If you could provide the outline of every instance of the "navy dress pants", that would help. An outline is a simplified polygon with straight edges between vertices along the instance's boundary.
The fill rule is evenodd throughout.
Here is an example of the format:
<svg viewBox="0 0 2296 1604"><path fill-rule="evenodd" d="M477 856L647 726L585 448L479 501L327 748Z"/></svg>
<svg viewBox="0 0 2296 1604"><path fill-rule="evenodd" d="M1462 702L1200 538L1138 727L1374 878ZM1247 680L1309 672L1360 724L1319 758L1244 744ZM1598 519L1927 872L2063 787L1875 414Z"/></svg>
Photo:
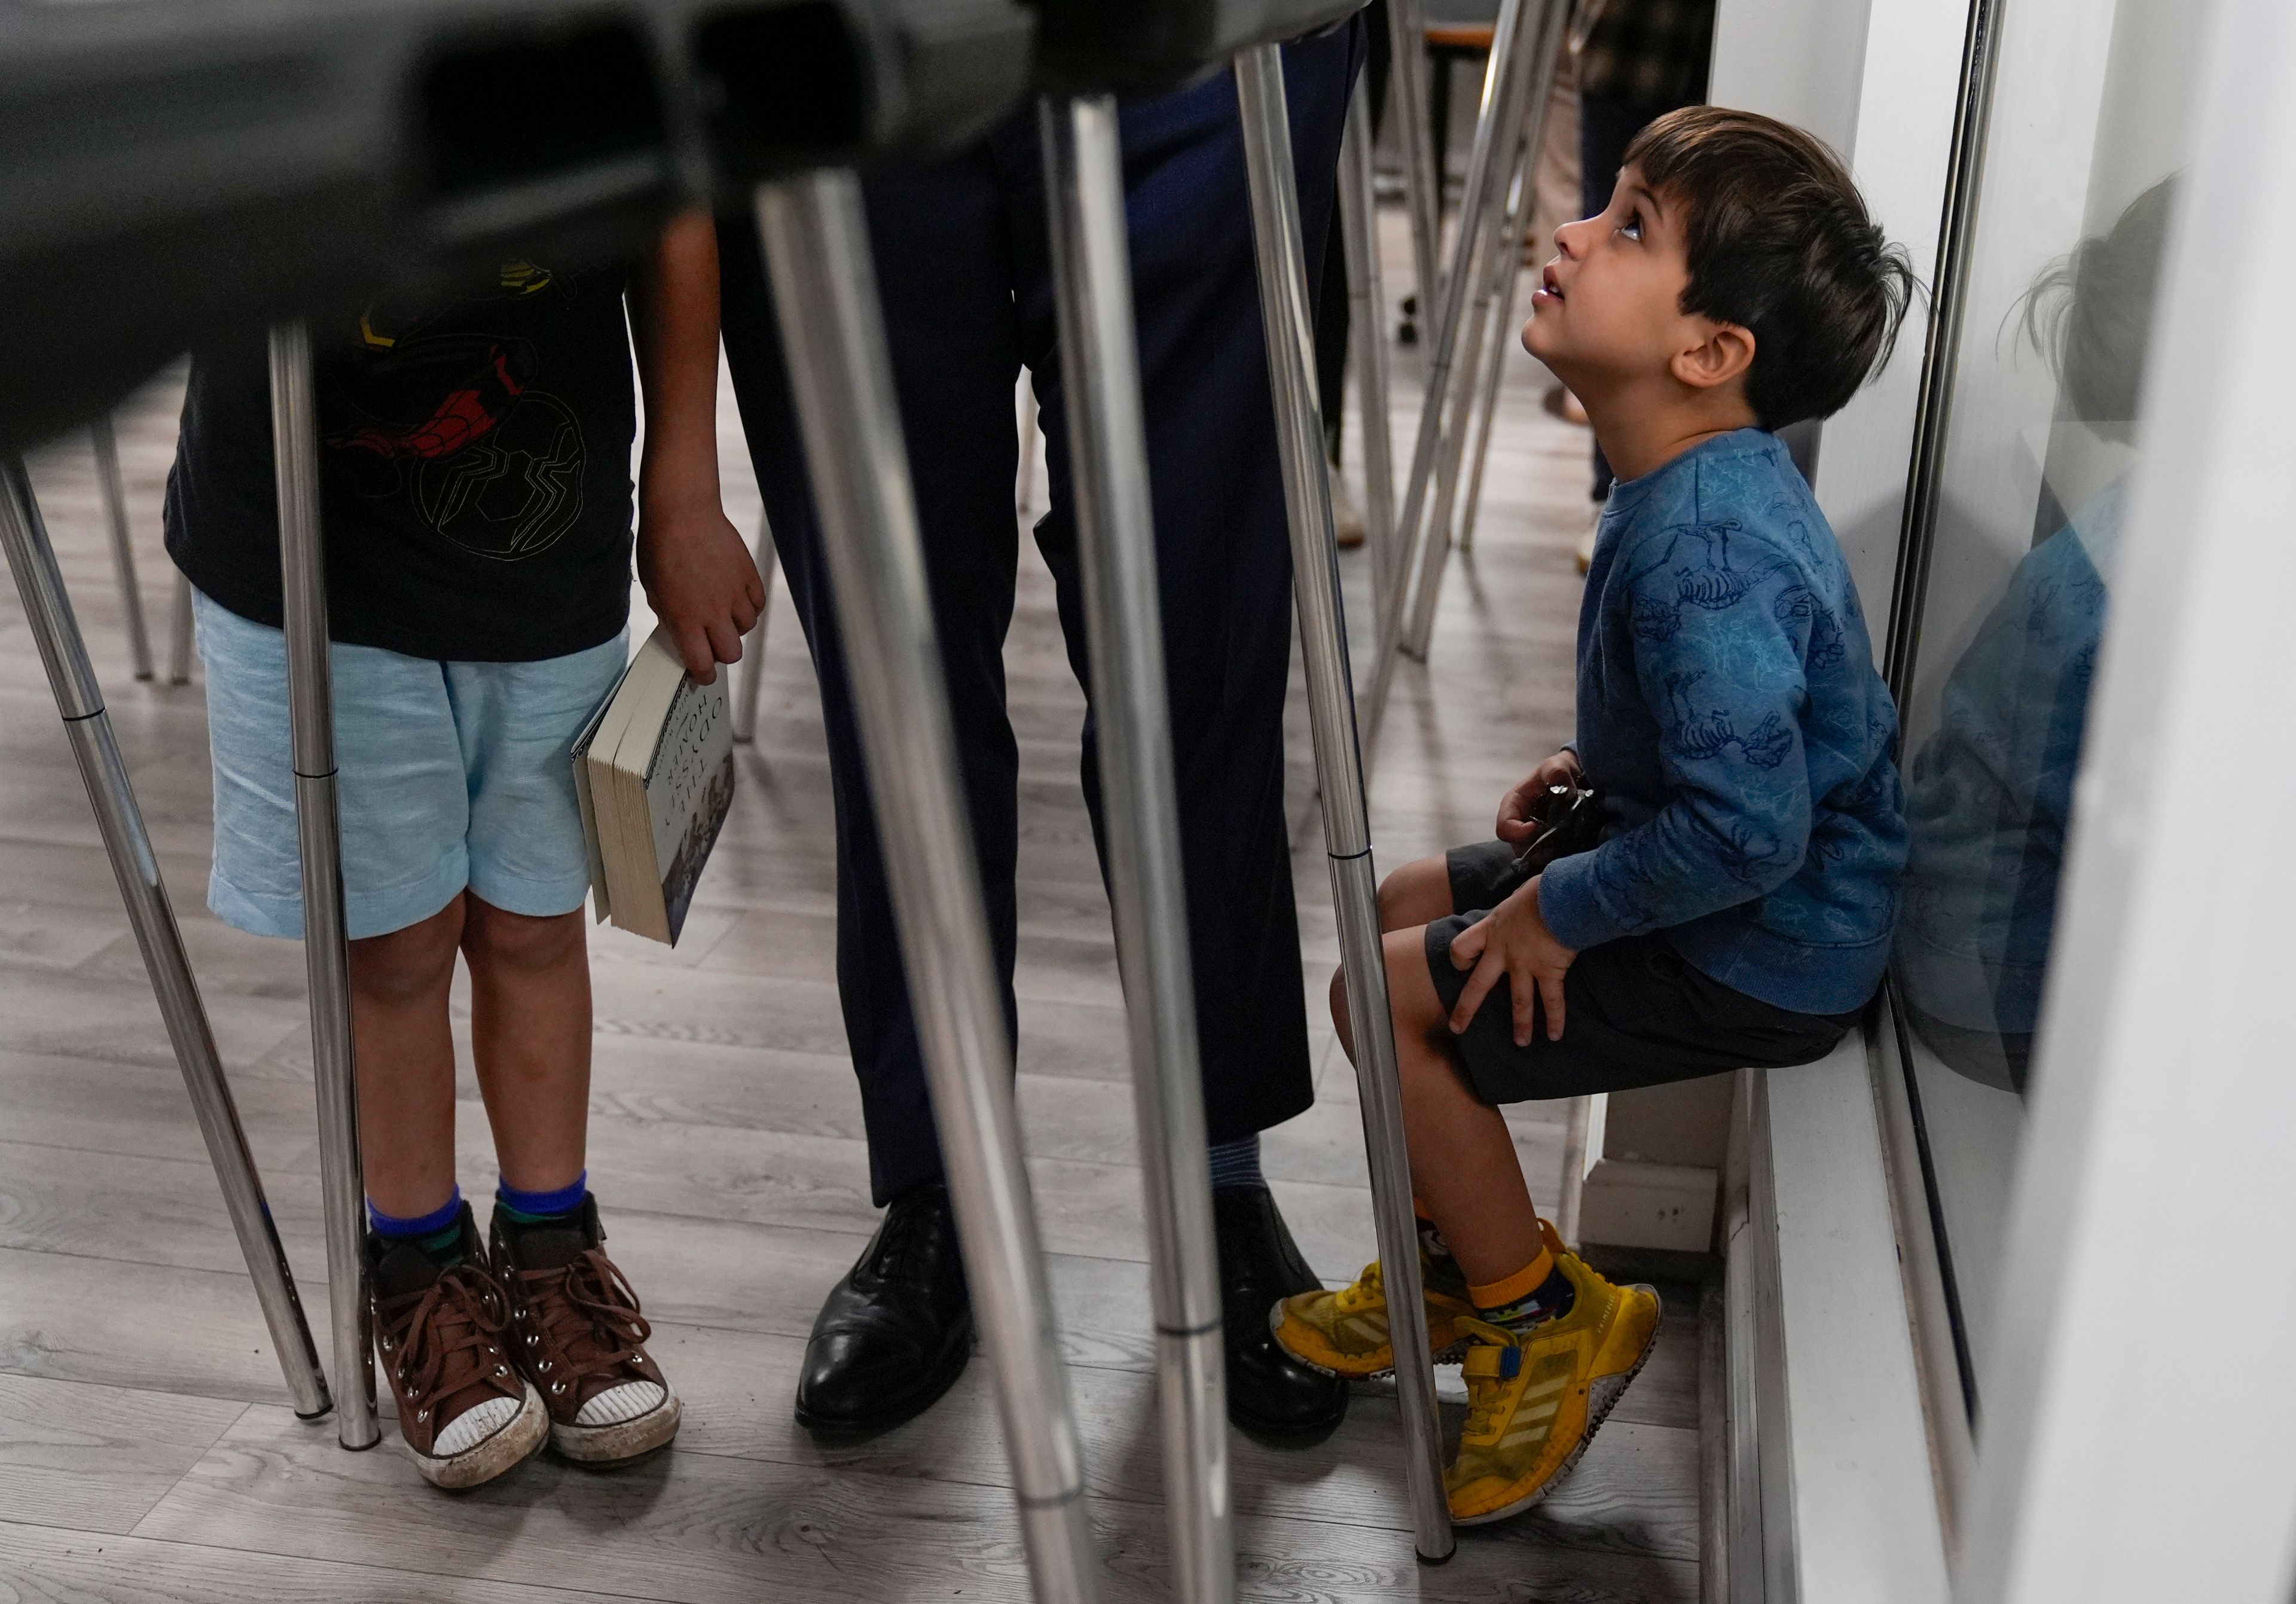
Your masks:
<svg viewBox="0 0 2296 1604"><path fill-rule="evenodd" d="M1283 714L1291 625L1291 566L1235 96L1225 70L1182 92L1124 104L1120 126L1208 1130L1214 1142L1251 1134L1303 1112L1312 1098L1300 958L1283 806ZM873 172L864 191L961 765L1009 1024L1013 1022L1018 751L1005 708L1002 646L1013 613L1018 556L1014 387L1022 365L1032 373L1047 441L1051 509L1034 533L1053 574L1071 669L1090 687L1035 107L1026 107L977 146L942 162ZM821 683L839 846L837 963L842 1010L864 1101L873 1192L880 1204L941 1176L941 1162L799 431L756 238L746 217L721 224L724 336L758 481ZM1359 21L1285 47L1285 76L1312 284L1320 274L1347 96L1364 53ZM1094 721L1083 729L1082 785L1105 865Z"/></svg>

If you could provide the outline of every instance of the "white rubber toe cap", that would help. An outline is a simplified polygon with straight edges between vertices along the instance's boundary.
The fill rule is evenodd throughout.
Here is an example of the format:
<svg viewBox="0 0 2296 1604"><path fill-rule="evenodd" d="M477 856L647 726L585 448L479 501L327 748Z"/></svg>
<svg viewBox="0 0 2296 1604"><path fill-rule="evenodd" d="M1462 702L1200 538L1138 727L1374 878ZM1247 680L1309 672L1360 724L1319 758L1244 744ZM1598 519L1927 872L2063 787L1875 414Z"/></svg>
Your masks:
<svg viewBox="0 0 2296 1604"><path fill-rule="evenodd" d="M575 1417L576 1425L587 1427L618 1425L639 1418L660 1407L667 1395L666 1389L655 1382L641 1380L622 1384L594 1397L583 1405Z"/></svg>

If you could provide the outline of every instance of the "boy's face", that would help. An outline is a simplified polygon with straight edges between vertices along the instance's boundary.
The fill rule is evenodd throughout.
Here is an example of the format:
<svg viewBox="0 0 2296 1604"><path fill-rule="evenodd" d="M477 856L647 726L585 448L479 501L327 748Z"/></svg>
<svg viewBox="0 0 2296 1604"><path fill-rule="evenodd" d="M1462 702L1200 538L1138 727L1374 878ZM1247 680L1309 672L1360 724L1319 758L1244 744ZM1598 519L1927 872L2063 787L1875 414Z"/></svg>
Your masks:
<svg viewBox="0 0 2296 1604"><path fill-rule="evenodd" d="M1564 226L1556 231L1557 255L1546 266L1521 337L1523 345L1583 398L1609 391L1620 381L1649 379L1668 372L1678 354L1708 340L1714 327L1711 320L1683 312L1680 300L1690 281L1680 208L1646 187L1637 169L1628 166L1620 176L1610 204L1602 214Z"/></svg>

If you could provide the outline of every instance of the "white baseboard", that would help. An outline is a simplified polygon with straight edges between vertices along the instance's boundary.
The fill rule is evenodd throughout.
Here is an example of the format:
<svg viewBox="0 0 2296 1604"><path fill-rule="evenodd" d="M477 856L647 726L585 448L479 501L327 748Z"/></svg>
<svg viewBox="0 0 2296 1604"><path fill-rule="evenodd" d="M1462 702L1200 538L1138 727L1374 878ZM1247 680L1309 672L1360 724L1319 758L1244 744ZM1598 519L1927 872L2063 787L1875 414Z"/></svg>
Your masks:
<svg viewBox="0 0 2296 1604"><path fill-rule="evenodd" d="M1584 1183L1578 1225L1579 1240L1610 1246L1704 1253L1711 1250L1720 1177L1715 1169L1603 1157L1592 1164Z"/></svg>

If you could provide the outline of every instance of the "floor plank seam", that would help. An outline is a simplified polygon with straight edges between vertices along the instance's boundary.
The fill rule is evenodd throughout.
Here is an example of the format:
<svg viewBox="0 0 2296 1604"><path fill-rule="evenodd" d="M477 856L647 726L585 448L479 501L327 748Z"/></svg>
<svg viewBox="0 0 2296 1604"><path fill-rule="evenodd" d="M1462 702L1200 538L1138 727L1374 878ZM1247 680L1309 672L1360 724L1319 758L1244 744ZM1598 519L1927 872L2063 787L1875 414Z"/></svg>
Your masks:
<svg viewBox="0 0 2296 1604"><path fill-rule="evenodd" d="M143 1534L139 1530L119 1534L85 1531L79 1528L13 1520L0 1513L0 1527L55 1534L86 1542L100 1551L104 1542L127 1541L217 1556L255 1555L308 1566L322 1567L354 1575L426 1576L451 1574L404 1567L377 1566L336 1559L283 1553L232 1544L192 1542L179 1538ZM504 1591L529 1591L537 1595L627 1599L637 1604L680 1604L673 1593L633 1593L604 1586L562 1587L553 1583L494 1583Z"/></svg>

